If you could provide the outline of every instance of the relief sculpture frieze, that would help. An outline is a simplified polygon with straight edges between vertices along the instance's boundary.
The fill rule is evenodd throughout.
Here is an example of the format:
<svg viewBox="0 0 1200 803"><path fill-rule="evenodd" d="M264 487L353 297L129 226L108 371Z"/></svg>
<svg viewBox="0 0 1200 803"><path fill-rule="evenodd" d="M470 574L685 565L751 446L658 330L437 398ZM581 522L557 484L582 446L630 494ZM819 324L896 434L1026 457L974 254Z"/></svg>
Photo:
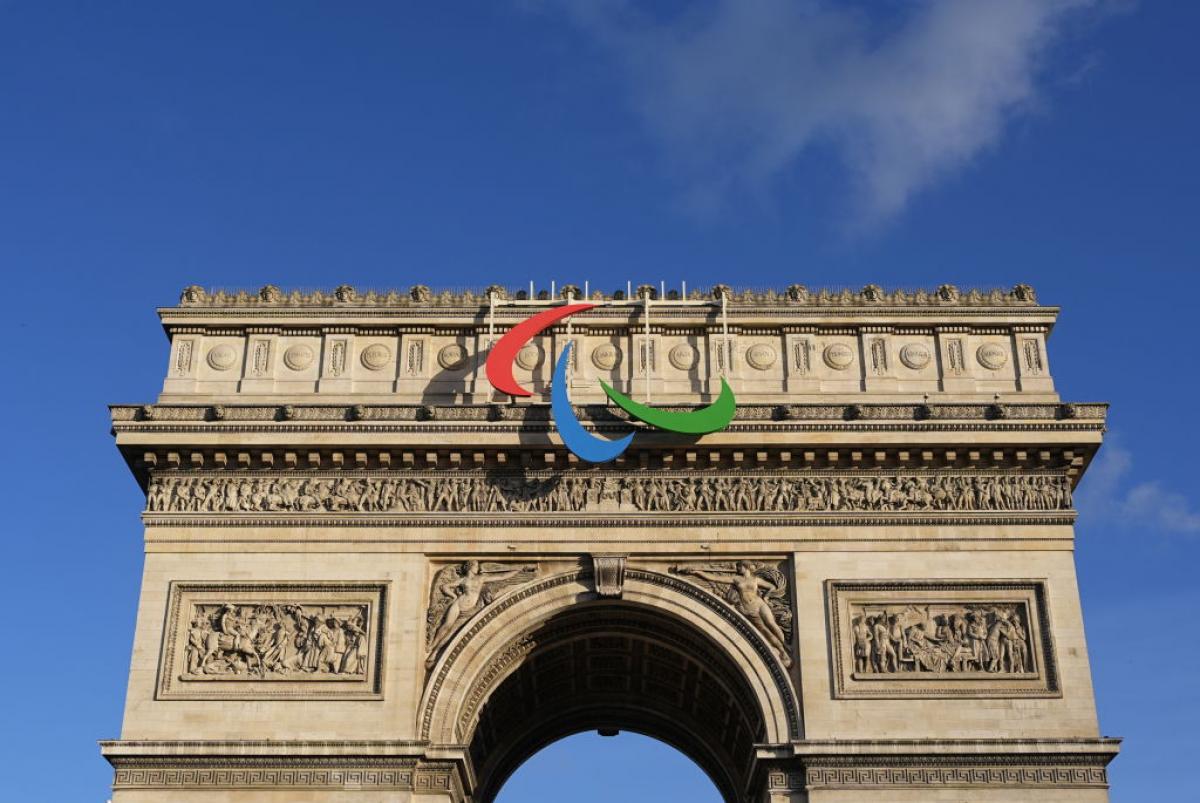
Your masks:
<svg viewBox="0 0 1200 803"><path fill-rule="evenodd" d="M302 584L172 583L159 677L159 699L246 699L347 697L361 700L379 695L386 606L386 584Z"/></svg>
<svg viewBox="0 0 1200 803"><path fill-rule="evenodd" d="M203 475L154 475L148 489L148 513L552 513L627 512L658 513L844 512L865 513L927 513L1069 511L1072 505L1070 479L1058 474L974 474L736 475L645 476L557 473L538 475L496 472L452 475L283 475L264 473L226 473Z"/></svg>
<svg viewBox="0 0 1200 803"><path fill-rule="evenodd" d="M828 602L836 691L840 697L973 696L1053 696L1059 692L1043 581L926 581L829 581Z"/></svg>
<svg viewBox="0 0 1200 803"><path fill-rule="evenodd" d="M229 602L193 605L189 627L185 669L180 679L191 680L237 677L278 680L300 677L316 680L331 680L365 676L369 647L366 641L367 605L313 605L283 603L238 604Z"/></svg>
<svg viewBox="0 0 1200 803"><path fill-rule="evenodd" d="M891 675L902 678L907 673L961 674L982 673L1010 676L1030 673L1032 663L1028 609L1024 602L997 604L851 604L850 609L854 642L854 677L861 678L872 675Z"/></svg>

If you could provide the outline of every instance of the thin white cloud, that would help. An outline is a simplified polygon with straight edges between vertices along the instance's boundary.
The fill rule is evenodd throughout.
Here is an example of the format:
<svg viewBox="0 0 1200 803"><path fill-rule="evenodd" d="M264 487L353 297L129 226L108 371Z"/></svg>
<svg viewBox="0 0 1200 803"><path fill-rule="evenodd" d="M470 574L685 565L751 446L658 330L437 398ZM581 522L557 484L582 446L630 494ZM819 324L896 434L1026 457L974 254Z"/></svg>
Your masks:
<svg viewBox="0 0 1200 803"><path fill-rule="evenodd" d="M999 138L1008 122L1037 102L1046 50L1070 18L1087 9L1095 10L1105 0L936 0L876 5L869 14L866 4L812 0L709 0L662 17L660 4L633 0L567 0L560 6L581 28L595 37L623 65L636 109L656 139L681 169L695 201L720 203L735 193L759 194L807 154L834 153L848 174L861 223L884 219L900 211L914 193L961 168Z"/></svg>
<svg viewBox="0 0 1200 803"><path fill-rule="evenodd" d="M1100 452L1084 479L1081 491L1077 498L1077 506L1086 521L1092 519L1099 521L1116 517L1119 521L1165 532L1191 534L1200 532L1200 510L1183 494L1166 489L1159 481L1145 481L1129 484L1128 479L1133 467L1132 454L1110 436L1110 440Z"/></svg>

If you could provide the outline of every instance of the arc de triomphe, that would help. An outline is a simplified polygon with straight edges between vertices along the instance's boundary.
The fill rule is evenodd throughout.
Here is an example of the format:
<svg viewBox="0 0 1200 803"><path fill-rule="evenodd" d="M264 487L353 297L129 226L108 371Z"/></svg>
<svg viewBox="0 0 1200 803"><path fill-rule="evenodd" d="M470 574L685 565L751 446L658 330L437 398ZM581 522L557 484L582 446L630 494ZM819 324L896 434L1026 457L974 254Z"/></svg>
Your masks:
<svg viewBox="0 0 1200 803"><path fill-rule="evenodd" d="M492 342L531 314L585 295L574 286L557 293L403 291L213 292L188 287L179 304L159 311L170 342L166 381L156 404L112 406L115 441L146 494L144 571L122 736L101 746L115 770L114 803L488 802L521 761L551 741L582 730L632 730L664 740L698 762L729 802L1107 801L1106 769L1118 742L1099 736L1075 574L1072 492L1103 438L1106 405L1062 402L1053 387L1046 344L1059 310L1038 303L1031 288L921 291L734 291L721 286L684 295L644 285L629 293L585 294L599 305L547 329L514 354L514 378L535 394L518 400L493 389L482 363ZM724 377L737 395L736 415L727 429L698 438L651 430L606 403L598 378L651 405L682 410L712 403ZM588 464L562 447L548 403L555 358L573 344L569 388L575 412L590 432L611 437L638 430L630 448L611 464Z"/></svg>

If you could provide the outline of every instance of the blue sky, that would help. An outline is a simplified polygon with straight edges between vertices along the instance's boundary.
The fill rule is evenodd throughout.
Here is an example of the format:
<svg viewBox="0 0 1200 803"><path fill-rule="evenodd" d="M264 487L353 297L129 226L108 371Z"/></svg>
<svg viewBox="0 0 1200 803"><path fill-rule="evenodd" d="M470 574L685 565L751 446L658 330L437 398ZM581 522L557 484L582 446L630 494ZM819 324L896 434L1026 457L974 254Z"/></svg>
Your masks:
<svg viewBox="0 0 1200 803"><path fill-rule="evenodd" d="M13 767L5 789L17 801L105 800L109 773L93 740L118 735L141 563L138 491L110 441L105 403L152 401L159 388L167 349L153 313L191 282L212 286L452 285L658 282L910 286L1034 284L1042 300L1065 308L1049 349L1058 387L1067 399L1112 401L1111 439L1084 485L1077 558L1103 733L1128 738L1111 772L1115 801L1194 799L1193 758L1180 735L1194 733L1200 643L1181 627L1199 607L1200 493L1188 467L1200 444L1191 421L1197 390L1192 323L1197 314L1200 108L1191 76L1200 75L1200 4L1069 0L943 0L831 3L776 0L680 2L242 3L83 3L0 0L0 255L10 299L1 325L7 347L4 587L16 611L1 672L11 695L0 750ZM625 801L664 799L644 769L671 758L633 738L579 737L540 754L517 776L510 801L551 800L563 774L634 779Z"/></svg>

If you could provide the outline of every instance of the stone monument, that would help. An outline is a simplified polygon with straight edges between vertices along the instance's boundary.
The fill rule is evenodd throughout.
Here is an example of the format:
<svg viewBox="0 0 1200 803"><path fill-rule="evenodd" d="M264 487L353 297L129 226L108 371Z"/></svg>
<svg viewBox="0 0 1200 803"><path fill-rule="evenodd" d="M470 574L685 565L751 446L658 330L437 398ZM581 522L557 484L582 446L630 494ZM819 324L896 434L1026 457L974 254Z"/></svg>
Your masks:
<svg viewBox="0 0 1200 803"><path fill-rule="evenodd" d="M692 757L730 802L1107 801L1106 767L1119 743L1099 735L1075 574L1073 491L1103 439L1106 404L1061 402L1051 377L1046 343L1059 310L1038 303L1032 290L851 290L671 291L646 285L609 295L582 290L446 292L418 285L405 292L208 291L193 286L160 315L170 343L165 382L157 403L111 407L116 443L145 494L145 565L121 739L101 743L115 771L113 803L489 802L518 765L550 741L584 730L644 732ZM726 380L738 402L728 427L702 436L652 430L609 402L598 380L657 408L685 411L712 403ZM556 359L570 346L569 408L592 436L637 435L613 462L590 464L565 448L549 404ZM581 300L595 305L538 333L513 354L512 377L533 395L514 398L493 387L483 364L493 344L531 314Z"/></svg>

